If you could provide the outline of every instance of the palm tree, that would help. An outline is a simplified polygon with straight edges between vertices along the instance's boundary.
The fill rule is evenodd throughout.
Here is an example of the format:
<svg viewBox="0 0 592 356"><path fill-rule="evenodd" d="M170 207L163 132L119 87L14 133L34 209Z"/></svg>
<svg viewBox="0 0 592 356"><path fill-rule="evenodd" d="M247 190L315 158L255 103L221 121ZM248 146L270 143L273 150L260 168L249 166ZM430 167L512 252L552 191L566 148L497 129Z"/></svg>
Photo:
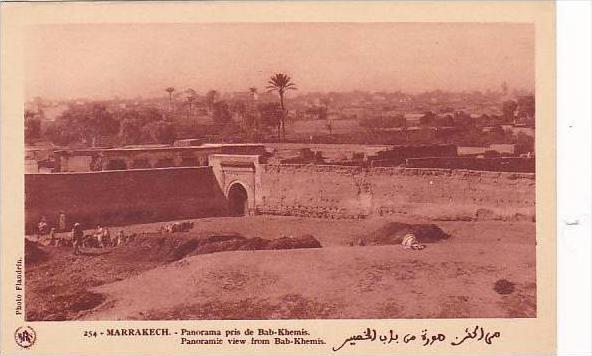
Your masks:
<svg viewBox="0 0 592 356"><path fill-rule="evenodd" d="M257 96L257 91L259 90L255 87L251 87L250 86L249 91L251 94L251 98L254 100L256 100Z"/></svg>
<svg viewBox="0 0 592 356"><path fill-rule="evenodd" d="M213 111L214 103L216 103L218 101L219 93L215 90L211 90L206 93L206 104L210 113Z"/></svg>
<svg viewBox="0 0 592 356"><path fill-rule="evenodd" d="M164 90L169 94L169 110L173 111L172 110L173 106L172 105L172 95L175 90L175 88L173 87L168 87Z"/></svg>
<svg viewBox="0 0 592 356"><path fill-rule="evenodd" d="M329 134L332 135L332 128L333 128L328 109L329 107L330 101L331 101L329 97L321 97L320 102L323 106L322 110L324 110L324 115L327 122L326 121L326 126L329 131Z"/></svg>
<svg viewBox="0 0 592 356"><path fill-rule="evenodd" d="M282 111L282 113L280 125L282 130L283 139L285 142L285 119L286 115L284 103L284 97L286 90L297 90L296 86L291 80L290 76L282 73L277 73L272 76L268 82L269 85L265 88L269 91L277 91L280 98L280 104Z"/></svg>
<svg viewBox="0 0 592 356"><path fill-rule="evenodd" d="M190 88L186 90L186 94L187 96L186 98L188 102L188 110L189 108L188 115L188 119L192 114L192 105L193 101L195 101L197 93L196 95L196 91Z"/></svg>
<svg viewBox="0 0 592 356"><path fill-rule="evenodd" d="M258 121L257 115L258 117L257 106L257 97L258 89L255 87L249 87L250 98L247 103L246 109L245 120L246 126L250 129L258 130Z"/></svg>

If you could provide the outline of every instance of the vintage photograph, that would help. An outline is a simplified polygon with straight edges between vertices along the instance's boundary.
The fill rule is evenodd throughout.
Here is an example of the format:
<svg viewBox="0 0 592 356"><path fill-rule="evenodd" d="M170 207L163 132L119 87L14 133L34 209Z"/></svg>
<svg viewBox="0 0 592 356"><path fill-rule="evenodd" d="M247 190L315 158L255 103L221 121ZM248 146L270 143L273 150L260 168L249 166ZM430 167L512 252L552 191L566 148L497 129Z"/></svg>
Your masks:
<svg viewBox="0 0 592 356"><path fill-rule="evenodd" d="M26 321L103 320L430 319L489 318L537 318L535 176L535 25L515 22L220 22L216 23L89 23L27 26L23 40L25 173L24 310Z"/></svg>

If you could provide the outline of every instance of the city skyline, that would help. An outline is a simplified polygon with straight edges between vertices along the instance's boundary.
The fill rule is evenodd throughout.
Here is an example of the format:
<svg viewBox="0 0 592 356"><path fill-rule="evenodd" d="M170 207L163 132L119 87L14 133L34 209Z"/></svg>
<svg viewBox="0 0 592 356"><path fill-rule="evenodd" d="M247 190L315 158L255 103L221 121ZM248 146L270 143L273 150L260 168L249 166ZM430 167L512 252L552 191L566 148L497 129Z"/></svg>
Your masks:
<svg viewBox="0 0 592 356"><path fill-rule="evenodd" d="M492 23L488 24L470 23L253 23L249 24L133 24L51 25L32 27L28 30L25 51L25 92L28 99L37 96L54 99L87 98L105 99L117 96L124 98L162 96L167 85L182 90L193 88L200 94L212 89L222 92L241 92L253 86L263 91L268 77L277 72L290 74L301 93L318 92L378 91L415 93L432 90L457 91L476 91L499 90L501 82L507 82L510 89L534 90L534 26L527 24Z"/></svg>

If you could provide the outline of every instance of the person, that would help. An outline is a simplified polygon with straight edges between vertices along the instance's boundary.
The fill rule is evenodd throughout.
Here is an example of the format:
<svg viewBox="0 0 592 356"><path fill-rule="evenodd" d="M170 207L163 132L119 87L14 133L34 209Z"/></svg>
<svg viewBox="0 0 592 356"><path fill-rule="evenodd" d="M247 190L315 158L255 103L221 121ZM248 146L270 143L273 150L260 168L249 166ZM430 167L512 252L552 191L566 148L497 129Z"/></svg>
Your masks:
<svg viewBox="0 0 592 356"><path fill-rule="evenodd" d="M120 230L117 236L116 241L116 246L118 246L122 245L125 241L125 235L123 230Z"/></svg>
<svg viewBox="0 0 592 356"><path fill-rule="evenodd" d="M108 247L112 247L113 245L111 238L110 232L108 228L107 227L103 227L102 232L102 237L103 245Z"/></svg>
<svg viewBox="0 0 592 356"><path fill-rule="evenodd" d="M401 243L404 249L408 249L419 250L425 248L425 245L419 243L416 238L414 234L410 233L407 233L403 238L402 243Z"/></svg>
<svg viewBox="0 0 592 356"><path fill-rule="evenodd" d="M106 227L102 227L101 225L97 225L97 229L94 235L100 248L109 247L113 246L112 245L111 237L109 229Z"/></svg>
<svg viewBox="0 0 592 356"><path fill-rule="evenodd" d="M58 221L58 228L60 232L62 232L66 231L66 216L64 212L62 211L59 212Z"/></svg>
<svg viewBox="0 0 592 356"><path fill-rule="evenodd" d="M104 247L103 242L103 231L104 231L101 225L97 225L97 229L94 235L97 241L98 245L98 247L102 248Z"/></svg>
<svg viewBox="0 0 592 356"><path fill-rule="evenodd" d="M72 230L71 235L73 250L73 254L76 255L80 253L80 248L82 244L83 240L84 232L81 227L79 223L75 223Z"/></svg>
<svg viewBox="0 0 592 356"><path fill-rule="evenodd" d="M47 233L48 224L44 215L41 219L37 226L37 237L39 240L39 238Z"/></svg>
<svg viewBox="0 0 592 356"><path fill-rule="evenodd" d="M52 227L50 230L49 235L49 240L48 245L53 246L57 245L57 240L55 236L55 228Z"/></svg>

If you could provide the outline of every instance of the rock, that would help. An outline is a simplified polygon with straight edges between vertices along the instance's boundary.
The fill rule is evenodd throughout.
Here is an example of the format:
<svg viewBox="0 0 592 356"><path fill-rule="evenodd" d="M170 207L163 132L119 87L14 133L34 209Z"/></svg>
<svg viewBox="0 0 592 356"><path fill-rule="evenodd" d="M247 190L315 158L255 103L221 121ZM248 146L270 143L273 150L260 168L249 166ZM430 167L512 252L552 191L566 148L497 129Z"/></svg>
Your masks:
<svg viewBox="0 0 592 356"><path fill-rule="evenodd" d="M509 281L505 279L501 279L497 281L496 281L493 289L499 294L503 295L507 295L513 293L515 290L515 283Z"/></svg>

